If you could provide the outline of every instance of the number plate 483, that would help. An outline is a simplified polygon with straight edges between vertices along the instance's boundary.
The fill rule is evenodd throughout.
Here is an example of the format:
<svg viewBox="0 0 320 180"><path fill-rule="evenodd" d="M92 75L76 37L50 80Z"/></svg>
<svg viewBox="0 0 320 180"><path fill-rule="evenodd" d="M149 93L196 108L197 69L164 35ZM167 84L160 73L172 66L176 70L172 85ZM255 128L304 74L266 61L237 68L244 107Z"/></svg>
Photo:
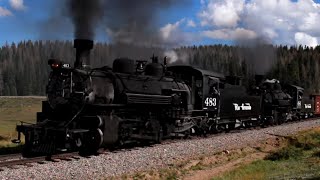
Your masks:
<svg viewBox="0 0 320 180"><path fill-rule="evenodd" d="M217 105L217 99L213 97L209 97L205 98L204 105L205 103L205 106L209 107L213 107Z"/></svg>

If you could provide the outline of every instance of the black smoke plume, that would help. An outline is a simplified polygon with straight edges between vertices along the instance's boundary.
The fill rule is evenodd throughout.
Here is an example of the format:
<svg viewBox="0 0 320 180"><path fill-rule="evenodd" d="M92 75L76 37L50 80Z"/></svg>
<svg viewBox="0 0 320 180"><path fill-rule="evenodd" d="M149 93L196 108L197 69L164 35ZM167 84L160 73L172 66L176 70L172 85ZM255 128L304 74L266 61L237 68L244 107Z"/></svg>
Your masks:
<svg viewBox="0 0 320 180"><path fill-rule="evenodd" d="M68 14L71 18L74 25L75 37L75 38L84 39L93 39L94 37L94 32L98 22L103 16L103 4L101 0L67 0L66 2L67 12Z"/></svg>
<svg viewBox="0 0 320 180"><path fill-rule="evenodd" d="M109 1L106 4L106 11L105 19L107 28L107 32L113 43L143 45L165 45L165 43L160 36L159 31L159 21L162 18L160 14L162 12L164 16L166 16L166 12L169 8L173 6L178 7L183 5L187 5L190 0L163 0L159 1L151 0L119 0L115 1Z"/></svg>
<svg viewBox="0 0 320 180"><path fill-rule="evenodd" d="M97 28L100 27L104 28L111 42L115 44L129 44L142 46L159 45L166 45L159 33L160 20L165 16L168 9L173 6L176 8L187 6L192 0L163 0L159 1L153 0L68 0L64 1L58 0L59 3L64 2L63 6L67 12L62 13L68 15L74 25L75 33L75 38L94 38L94 33Z"/></svg>
<svg viewBox="0 0 320 180"><path fill-rule="evenodd" d="M111 41L117 48L114 49L115 53L121 55L129 55L136 58L146 59L150 57L151 53L161 56L165 55L165 49L174 47L180 45L181 42L168 41L161 36L160 31L161 20L166 16L170 8L174 6L177 9L184 8L191 4L192 0L136 0L109 0L105 5L105 14L104 23L106 26L106 31L108 36Z"/></svg>
<svg viewBox="0 0 320 180"><path fill-rule="evenodd" d="M164 25L162 19L168 16L167 12L169 12L171 7L178 9L182 8L186 10L193 7L187 5L192 5L192 0L106 0L55 0L52 8L57 9L51 15L45 25L45 29L42 34L42 39L46 39L44 35L50 35L51 39L60 35L65 31L70 32L72 28L65 26L66 22L73 25L74 33L74 38L83 39L90 39L94 40L96 36L95 32L99 29L99 32L105 32L104 36L108 36L109 41L114 47L110 53L117 57L130 57L143 59L147 59L155 53L161 57L165 52L159 49L175 47L183 43L171 39L170 43L162 37L160 31L160 27ZM63 27L61 22L65 22ZM183 40L184 38L179 38Z"/></svg>
<svg viewBox="0 0 320 180"><path fill-rule="evenodd" d="M258 38L247 40L239 40L235 43L239 46L239 49L238 56L240 56L240 59L244 60L246 63L252 70L255 74L265 75L272 67L272 66L276 61L276 48L272 45L270 41L265 38L259 37Z"/></svg>

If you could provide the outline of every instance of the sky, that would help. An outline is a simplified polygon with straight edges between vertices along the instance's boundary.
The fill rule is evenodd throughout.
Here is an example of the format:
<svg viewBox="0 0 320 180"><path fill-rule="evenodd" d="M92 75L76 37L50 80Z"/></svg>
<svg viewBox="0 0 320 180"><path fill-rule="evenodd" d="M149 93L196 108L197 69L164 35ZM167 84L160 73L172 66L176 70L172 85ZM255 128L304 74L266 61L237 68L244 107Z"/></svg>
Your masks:
<svg viewBox="0 0 320 180"><path fill-rule="evenodd" d="M161 17L154 33L159 35L164 42L176 43L178 45L234 44L254 41L258 39L270 43L278 45L296 45L317 46L320 42L320 0L194 0L183 7L173 6L160 12L159 17ZM54 5L55 0L0 0L0 46L26 40L38 40L42 39L59 40L70 40L74 39L72 25L67 18L55 23L54 26L61 26L62 28L53 27L53 25L48 23L53 13L57 12ZM102 23L96 29L94 41L105 42L111 43L110 33L107 26ZM47 33L53 28L56 33ZM186 0L176 0L182 2Z"/></svg>

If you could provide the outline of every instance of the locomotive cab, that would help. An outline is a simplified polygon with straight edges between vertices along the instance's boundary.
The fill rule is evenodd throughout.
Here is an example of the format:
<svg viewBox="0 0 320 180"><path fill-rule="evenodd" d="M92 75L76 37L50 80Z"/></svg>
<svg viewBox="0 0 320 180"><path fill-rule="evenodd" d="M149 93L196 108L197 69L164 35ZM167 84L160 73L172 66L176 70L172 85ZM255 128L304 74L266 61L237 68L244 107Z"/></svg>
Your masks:
<svg viewBox="0 0 320 180"><path fill-rule="evenodd" d="M313 116L314 108L314 101L313 96L304 96L304 88L298 86L292 85L285 85L285 90L289 93L292 98L291 103L292 108L298 118L307 118L311 116Z"/></svg>
<svg viewBox="0 0 320 180"><path fill-rule="evenodd" d="M293 85L285 85L284 88L285 91L287 91L288 95L289 93L292 98L292 101L291 101L293 109L300 110L301 110L302 107L301 102L303 97L304 91L305 90L301 87Z"/></svg>
<svg viewBox="0 0 320 180"><path fill-rule="evenodd" d="M218 113L219 106L220 92L221 81L226 78L221 74L200 69L189 66L178 65L176 66L170 66L166 69L171 72L176 79L184 81L191 89L193 109L194 113L206 111L216 114Z"/></svg>

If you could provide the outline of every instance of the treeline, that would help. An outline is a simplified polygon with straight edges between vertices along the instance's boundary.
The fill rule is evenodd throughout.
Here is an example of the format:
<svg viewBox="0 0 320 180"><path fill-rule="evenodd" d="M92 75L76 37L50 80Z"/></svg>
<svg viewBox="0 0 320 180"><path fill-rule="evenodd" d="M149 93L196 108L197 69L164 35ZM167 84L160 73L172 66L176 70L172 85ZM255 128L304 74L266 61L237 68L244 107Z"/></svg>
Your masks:
<svg viewBox="0 0 320 180"><path fill-rule="evenodd" d="M269 77L276 78L283 82L296 84L305 88L310 92L318 93L320 88L320 82L317 80L320 75L319 69L320 57L320 46L313 48L299 46L295 47L263 45L254 46L238 46L212 45L210 46L201 46L183 47L175 49L175 53L179 59L178 63L188 64L229 75L235 75L244 77L244 84L249 84L254 74L265 74ZM25 41L17 44L6 45L0 48L0 96L41 95L45 95L45 88L50 70L47 61L50 58L58 58L65 62L73 63L75 56L75 52L71 41L37 41L33 42L29 41ZM114 58L121 57L129 57L135 59L142 59L146 60L154 54L159 56L163 56L165 50L153 47L133 48L129 46L121 45L113 45L101 43L96 43L90 57L92 67L97 67L105 65L111 66Z"/></svg>

